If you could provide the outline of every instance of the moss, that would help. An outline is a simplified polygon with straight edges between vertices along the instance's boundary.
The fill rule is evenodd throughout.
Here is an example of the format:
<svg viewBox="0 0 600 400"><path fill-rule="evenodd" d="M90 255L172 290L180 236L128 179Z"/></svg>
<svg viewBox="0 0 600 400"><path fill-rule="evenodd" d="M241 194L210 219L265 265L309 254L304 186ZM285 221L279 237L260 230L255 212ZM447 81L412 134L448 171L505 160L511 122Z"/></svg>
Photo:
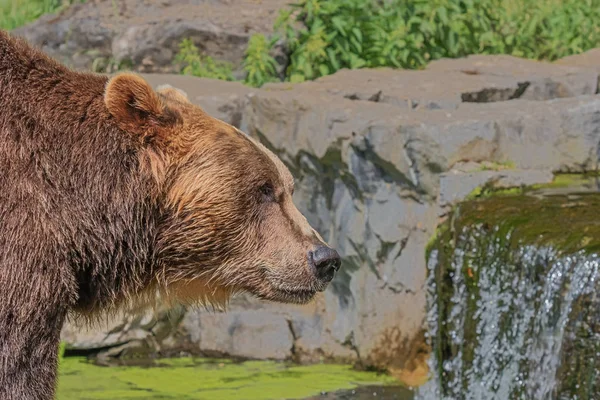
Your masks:
<svg viewBox="0 0 600 400"><path fill-rule="evenodd" d="M428 241L426 245L425 250L426 259L430 259L429 258L431 252L436 246L441 236L443 236L448 229L448 224L444 224L437 225L437 227L433 234Z"/></svg>
<svg viewBox="0 0 600 400"><path fill-rule="evenodd" d="M381 385L398 384L392 377L371 372L361 372L354 370L349 366L322 364L307 366L296 366L268 361L252 361L240 363L224 360L185 358L160 360L145 367L102 367L91 364L80 358L68 357L61 364L57 398L61 400L108 399L176 399L180 400L197 399L217 399L221 400L250 399L304 398L326 391L345 389L352 389L360 385Z"/></svg>
<svg viewBox="0 0 600 400"><path fill-rule="evenodd" d="M479 169L479 171L495 171L506 170L515 169L516 165L514 161L510 160L505 160L507 161L497 162L487 162L482 165Z"/></svg>
<svg viewBox="0 0 600 400"><path fill-rule="evenodd" d="M529 188L530 190L534 190L558 188L567 188L586 187L595 184L600 175L599 176L600 171L596 171L583 174L571 173L573 174L568 173L556 174L552 182L551 183L534 185Z"/></svg>
<svg viewBox="0 0 600 400"><path fill-rule="evenodd" d="M499 197L495 196L463 203L459 206L460 218L456 223L460 226L468 226L481 223L485 226L498 226L506 230L514 230L512 237L514 241L522 242L528 244L551 245L563 253L585 250L589 252L595 252L600 250L600 222L597 218L600 207L600 194L594 193L581 193L577 195L553 195L539 196L532 192L516 195Z"/></svg>
<svg viewBox="0 0 600 400"><path fill-rule="evenodd" d="M598 172L590 172L585 174L567 173L555 174L552 182L548 183L517 187L496 187L493 181L485 184L476 188L465 197L464 201L500 196L512 196L522 194L532 194L541 191L550 191L558 189L567 189L572 192L581 189L588 190L592 188L600 187L600 176Z"/></svg>

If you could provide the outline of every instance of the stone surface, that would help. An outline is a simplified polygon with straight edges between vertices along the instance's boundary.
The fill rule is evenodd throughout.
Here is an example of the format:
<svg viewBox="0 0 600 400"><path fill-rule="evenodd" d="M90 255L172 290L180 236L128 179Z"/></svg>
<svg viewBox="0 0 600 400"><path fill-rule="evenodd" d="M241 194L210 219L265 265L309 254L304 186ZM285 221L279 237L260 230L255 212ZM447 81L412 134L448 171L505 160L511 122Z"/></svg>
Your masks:
<svg viewBox="0 0 600 400"><path fill-rule="evenodd" d="M440 175L440 192L439 201L441 207L453 204L465 198L477 188L490 185L494 188L516 187L529 186L536 184L549 183L553 181L553 175L551 170L501 170L499 171L487 170L468 172L461 172L454 170L444 173Z"/></svg>
<svg viewBox="0 0 600 400"><path fill-rule="evenodd" d="M600 48L595 48L597 49L592 49L584 53L579 54L565 57L556 61L555 64L565 66L571 66L576 67L594 69L592 70L600 71Z"/></svg>
<svg viewBox="0 0 600 400"><path fill-rule="evenodd" d="M564 66L521 59L508 56L472 56L464 59L445 59L432 62L425 71L400 71L387 68L360 70L343 70L333 75L299 85L283 84L267 84L264 89L270 91L287 91L293 87L295 91L306 91L312 94L323 92L328 96L333 96L347 99L389 104L405 109L416 109L433 110L440 109L455 110L463 103L485 103L506 101L516 99L545 100L597 93L598 73L593 69L584 67Z"/></svg>
<svg viewBox="0 0 600 400"><path fill-rule="evenodd" d="M141 313L127 313L123 312L100 317L98 321L91 323L85 320L71 319L67 322L61 334L61 339L66 342L68 350L91 352L100 352L104 355L109 355L113 357L127 355L132 349L134 354L142 349L144 353L152 354L163 349L163 345L173 348L180 347L181 343L172 343L172 338L178 338L178 331L180 323L185 314L185 308L179 307L169 309L147 310Z"/></svg>
<svg viewBox="0 0 600 400"><path fill-rule="evenodd" d="M171 75L148 76L153 85L170 84L187 92L191 100L255 137L279 155L297 179L295 201L311 223L344 257L343 267L326 292L306 307L265 303L243 296L233 300L227 314L189 309L160 340L142 342L160 353L179 348L194 352L256 358L291 359L304 362L332 359L389 369L398 375L418 382L427 349L423 344L426 275L425 248L436 227L442 207L463 198L477 186L495 182L507 186L548 182L553 171L587 171L597 167L600 138L600 97L588 93L595 82L588 71L543 64L539 75L558 82L571 91L549 91L537 98L475 103L462 100L462 94L499 85L500 80L510 86L528 76L531 83L537 79L532 68L514 76L493 70L493 56L479 75L456 72L461 61L443 68L441 62L429 71L412 72L384 70L344 71L313 83L268 85L262 89L248 89L239 84ZM74 343L87 343L88 347L111 345L103 335L84 340L68 335ZM123 322L116 322L111 329L138 337L144 333L121 328ZM110 337L115 346L125 341Z"/></svg>
<svg viewBox="0 0 600 400"><path fill-rule="evenodd" d="M507 78L517 82L518 92L514 94L509 94L509 97L533 100L543 100L589 94L595 94L597 90L598 80L597 72L593 69L571 65L565 65L529 60L506 55L485 56L481 55L474 55L459 59L445 59L434 61L427 66L427 70L443 73L457 72L471 76L477 76L484 80L493 80L503 78ZM507 95L497 88L486 88L485 90L466 93L462 96L466 101L483 102L490 97L494 101Z"/></svg>
<svg viewBox="0 0 600 400"><path fill-rule="evenodd" d="M25 38L68 65L78 68L90 68L94 66L101 70L111 63L133 65L137 71L156 72L171 72L175 70L173 60L180 42L186 38L191 39L206 54L218 59L231 62L237 70L240 66L249 37L254 33L272 33L272 27L279 10L288 3L283 0L201 0L197 1L183 0L124 0L117 2L110 0L97 0L71 6L56 15L46 15L26 26L17 29L13 32Z"/></svg>

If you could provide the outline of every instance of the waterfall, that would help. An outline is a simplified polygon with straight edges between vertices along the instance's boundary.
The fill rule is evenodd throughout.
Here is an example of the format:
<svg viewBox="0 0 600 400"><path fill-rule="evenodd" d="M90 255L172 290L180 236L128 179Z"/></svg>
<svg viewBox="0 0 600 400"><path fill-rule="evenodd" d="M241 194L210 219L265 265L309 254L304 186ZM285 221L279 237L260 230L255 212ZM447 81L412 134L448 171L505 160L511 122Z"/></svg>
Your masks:
<svg viewBox="0 0 600 400"><path fill-rule="evenodd" d="M532 240L559 232L561 226L541 229L538 235L523 235L539 221L535 215L524 216L513 208L509 222L504 223L497 217L492 225L485 220L485 206L480 203L475 208L481 218L451 217L445 226L447 230L428 254L428 313L429 339L433 349L430 361L431 380L417 392L417 398L424 400L443 399L453 400L562 399L600 399L600 256L581 245L579 250L575 250L569 235L571 226L564 224L564 238L555 234L560 240ZM539 206L551 204L558 213L571 199L555 199L542 200ZM591 239L577 235L578 244L584 244ZM565 223L559 218L554 224Z"/></svg>

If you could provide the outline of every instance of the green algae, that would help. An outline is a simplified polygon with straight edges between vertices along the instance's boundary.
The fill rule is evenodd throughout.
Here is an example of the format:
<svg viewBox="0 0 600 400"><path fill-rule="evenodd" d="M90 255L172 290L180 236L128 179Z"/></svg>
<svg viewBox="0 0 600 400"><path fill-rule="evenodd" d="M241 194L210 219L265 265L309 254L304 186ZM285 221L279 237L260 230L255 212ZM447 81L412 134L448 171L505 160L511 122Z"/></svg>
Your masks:
<svg viewBox="0 0 600 400"><path fill-rule="evenodd" d="M497 187L494 182L490 182L481 186L475 188L472 192L467 195L463 201L466 201L491 197L499 197L512 196L522 194L531 194L536 192L551 193L571 193L581 191L597 190L600 184L600 174L597 172L590 172L586 173L563 173L555 174L552 182L539 184L535 184L530 186L510 187Z"/></svg>
<svg viewBox="0 0 600 400"><path fill-rule="evenodd" d="M351 366L324 364L305 366L293 365L271 361L250 361L239 363L226 360L195 358L161 359L147 366L103 367L92 364L81 358L67 357L61 362L57 396L57 400L144 399L178 399L185 400L198 399L241 400L294 399L317 395L321 392L355 388L364 385L397 385L397 381L388 376L371 372L355 371Z"/></svg>
<svg viewBox="0 0 600 400"><path fill-rule="evenodd" d="M496 188L491 185L485 185L476 189L454 208L452 221L439 225L435 234L430 240L426 254L441 240L449 240L449 223L453 224L453 230L457 232L463 227L479 224L486 226L498 226L507 232L512 230L514 241L539 245L551 245L564 254L581 250L592 252L600 251L600 222L596 217L600 208L599 176L595 174L557 174L551 183L520 187Z"/></svg>
<svg viewBox="0 0 600 400"><path fill-rule="evenodd" d="M600 221L597 217L600 207L600 193L587 193L548 195L538 196L533 193L499 197L493 197L465 202L458 207L460 216L455 222L457 232L461 227L479 224L492 227L498 226L504 232L512 231L512 246L518 243L532 244L540 246L550 245L562 253L570 253L581 250L591 253L600 250Z"/></svg>

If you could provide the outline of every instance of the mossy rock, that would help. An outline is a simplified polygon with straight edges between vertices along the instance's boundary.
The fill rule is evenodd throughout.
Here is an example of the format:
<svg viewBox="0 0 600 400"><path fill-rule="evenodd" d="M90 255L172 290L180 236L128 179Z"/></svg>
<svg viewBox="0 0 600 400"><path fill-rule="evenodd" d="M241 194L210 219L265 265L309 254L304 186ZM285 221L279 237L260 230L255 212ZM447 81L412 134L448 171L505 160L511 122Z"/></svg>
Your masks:
<svg viewBox="0 0 600 400"><path fill-rule="evenodd" d="M431 285L436 293L430 298L430 307L435 305L437 313L430 319L441 396L475 398L479 392L485 398L523 398L594 399L600 397L600 301L596 293L600 293L600 195L596 188L595 177L570 177L570 183L562 178L550 185L497 191L487 190L456 206L446 222L439 227L435 238L428 247Z"/></svg>

